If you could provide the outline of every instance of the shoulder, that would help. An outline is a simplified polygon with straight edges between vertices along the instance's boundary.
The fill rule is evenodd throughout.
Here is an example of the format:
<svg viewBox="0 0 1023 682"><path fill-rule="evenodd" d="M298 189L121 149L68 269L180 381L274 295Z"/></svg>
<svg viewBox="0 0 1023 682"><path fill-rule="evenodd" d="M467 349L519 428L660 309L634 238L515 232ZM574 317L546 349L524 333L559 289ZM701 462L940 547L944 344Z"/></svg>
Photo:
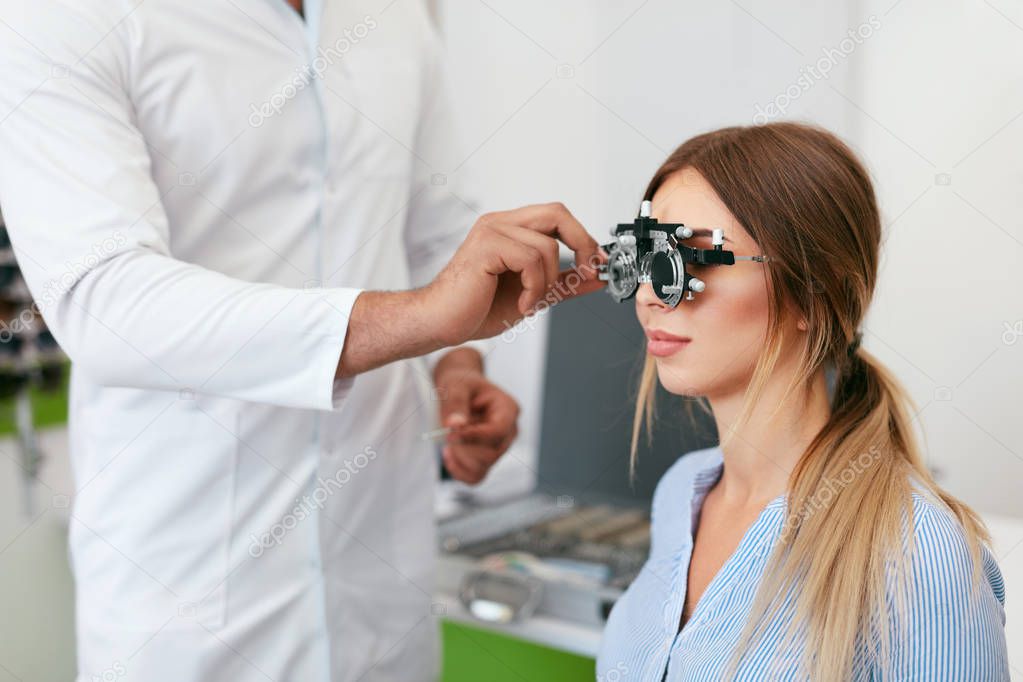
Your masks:
<svg viewBox="0 0 1023 682"><path fill-rule="evenodd" d="M1005 635L1004 590L1001 572L989 550L982 545L980 575L975 574L967 533L955 515L943 502L927 493L913 492L911 544L904 602L897 595L893 583L889 582L890 627L888 638L893 647L882 678L910 679L1008 680L1008 665Z"/></svg>
<svg viewBox="0 0 1023 682"><path fill-rule="evenodd" d="M91 39L94 46L96 38L101 38L115 26L125 21L137 8L138 3L130 0L0 0L0 11L9 27L30 30L48 28L52 31L65 32L81 39L84 44ZM28 40L35 36L23 36L19 39ZM60 41L51 40L55 45Z"/></svg>
<svg viewBox="0 0 1023 682"><path fill-rule="evenodd" d="M0 12L4 26L0 28L0 61L9 87L11 77L23 77L33 90L41 85L40 78L61 79L71 77L85 78L93 71L103 72L122 61L132 23L136 17L134 4L127 0L0 0ZM7 72L9 68L19 72Z"/></svg>
<svg viewBox="0 0 1023 682"><path fill-rule="evenodd" d="M914 491L912 495L913 523L913 542L912 563L914 576L920 578L917 589L930 590L940 590L948 595L966 595L973 578L973 566L969 542L964 528L954 513L939 500L926 493ZM990 550L982 545L981 552L982 585L988 596L993 597L1000 605L1004 603L1004 581L1000 570Z"/></svg>

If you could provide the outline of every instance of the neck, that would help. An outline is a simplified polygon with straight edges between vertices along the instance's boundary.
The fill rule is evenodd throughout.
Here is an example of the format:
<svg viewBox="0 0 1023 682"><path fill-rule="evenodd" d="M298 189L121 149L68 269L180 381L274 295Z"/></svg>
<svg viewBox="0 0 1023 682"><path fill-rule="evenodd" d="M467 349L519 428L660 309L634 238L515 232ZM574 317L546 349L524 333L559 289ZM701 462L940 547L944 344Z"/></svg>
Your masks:
<svg viewBox="0 0 1023 682"><path fill-rule="evenodd" d="M722 442L731 431L731 440L722 446L724 468L717 486L722 500L731 506L760 506L786 492L790 475L808 446L825 425L830 415L824 370L818 373L809 389L795 390L779 408L783 393L792 375L779 364L766 386L747 424L737 425L745 388L727 395L708 396Z"/></svg>
<svg viewBox="0 0 1023 682"><path fill-rule="evenodd" d="M303 0L287 0L288 3L298 14L303 15Z"/></svg>

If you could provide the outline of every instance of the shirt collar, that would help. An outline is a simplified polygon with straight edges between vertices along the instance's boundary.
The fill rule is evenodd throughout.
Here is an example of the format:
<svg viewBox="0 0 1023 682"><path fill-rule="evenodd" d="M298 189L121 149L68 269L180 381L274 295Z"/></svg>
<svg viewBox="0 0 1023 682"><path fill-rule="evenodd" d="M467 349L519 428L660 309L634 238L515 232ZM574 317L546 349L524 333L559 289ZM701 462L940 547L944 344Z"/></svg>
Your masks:
<svg viewBox="0 0 1023 682"><path fill-rule="evenodd" d="M715 446L707 454L694 471L693 482L693 506L694 510L698 509L702 504L703 499L711 488L717 483L723 472L723 453L720 446ZM787 494L783 493L770 501L764 508L768 509L784 508L787 502Z"/></svg>

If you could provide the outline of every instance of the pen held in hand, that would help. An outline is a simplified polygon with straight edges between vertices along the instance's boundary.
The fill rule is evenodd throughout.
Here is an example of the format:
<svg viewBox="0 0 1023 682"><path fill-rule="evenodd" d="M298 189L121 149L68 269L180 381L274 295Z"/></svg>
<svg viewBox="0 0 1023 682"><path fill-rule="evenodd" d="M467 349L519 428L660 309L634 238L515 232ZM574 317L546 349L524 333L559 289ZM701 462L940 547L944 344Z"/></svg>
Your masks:
<svg viewBox="0 0 1023 682"><path fill-rule="evenodd" d="M443 440L454 428L449 426L424 432L420 435L422 440Z"/></svg>

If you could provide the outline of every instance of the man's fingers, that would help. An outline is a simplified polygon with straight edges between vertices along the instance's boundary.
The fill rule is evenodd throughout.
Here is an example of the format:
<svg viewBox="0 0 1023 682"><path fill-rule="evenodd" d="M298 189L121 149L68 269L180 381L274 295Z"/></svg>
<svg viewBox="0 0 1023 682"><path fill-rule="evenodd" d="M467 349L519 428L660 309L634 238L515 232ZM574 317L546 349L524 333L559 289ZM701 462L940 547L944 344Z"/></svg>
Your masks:
<svg viewBox="0 0 1023 682"><path fill-rule="evenodd" d="M509 433L517 434L517 419L519 411L516 403L509 399L508 403L495 397L494 399L474 401L474 407L490 405L486 410L484 420L471 423L460 429L457 434L452 434L451 438L463 442L482 442L497 446Z"/></svg>
<svg viewBox="0 0 1023 682"><path fill-rule="evenodd" d="M559 275L559 246L556 240L537 231L511 224L497 224L493 229L509 238L532 247L538 251L542 258L545 276L545 292L556 282Z"/></svg>
<svg viewBox="0 0 1023 682"><path fill-rule="evenodd" d="M537 253L541 257L544 276L543 292L539 292L532 286L527 286L525 275L522 279L524 291L519 301L519 310L524 314L539 302L551 289L557 289L560 299L566 299L596 291L604 287L605 283L597 278L597 264L606 261L606 256L599 248L588 262L563 271L559 269L559 251L558 242L540 231L516 225L494 222L493 231L511 241L525 246L526 250L520 253L507 248L508 242L501 242L502 256L507 251L506 264L529 262Z"/></svg>
<svg viewBox="0 0 1023 682"><path fill-rule="evenodd" d="M513 430L504 437L498 444L496 448L497 451L502 454L507 451L518 434L517 425Z"/></svg>
<svg viewBox="0 0 1023 682"><path fill-rule="evenodd" d="M466 451L469 446L457 446L448 444L444 449L442 457L446 467L453 476L461 481L474 484L480 482L485 476L492 462L489 457L478 455L474 458L471 453Z"/></svg>
<svg viewBox="0 0 1023 682"><path fill-rule="evenodd" d="M461 428L456 434L452 434L459 443L482 444L492 447L496 447L504 438L509 428L487 423L488 424L472 424Z"/></svg>
<svg viewBox="0 0 1023 682"><path fill-rule="evenodd" d="M499 452L503 452L506 447L514 440L518 433L518 427L514 423L510 426L491 424L472 424L459 430L457 437L462 443L482 444Z"/></svg>
<svg viewBox="0 0 1023 682"><path fill-rule="evenodd" d="M454 457L460 463L462 467L473 475L482 479L500 456L493 446L480 444L460 444L451 446Z"/></svg>
<svg viewBox="0 0 1023 682"><path fill-rule="evenodd" d="M522 288L518 303L519 312L525 316L531 308L548 291L542 255L537 249L529 245L515 240L495 231L492 235L500 272L493 273L498 275L505 271L518 273Z"/></svg>
<svg viewBox="0 0 1023 682"><path fill-rule="evenodd" d="M450 447L444 447L442 457L445 467L452 476L458 480L465 482L472 482L473 474L462 465L460 461L455 458Z"/></svg>
<svg viewBox="0 0 1023 682"><path fill-rule="evenodd" d="M556 283L556 287L562 294L562 299L568 299L594 292L606 287L606 282L598 279L588 279L583 277L574 269L569 269L559 273Z"/></svg>
<svg viewBox="0 0 1023 682"><path fill-rule="evenodd" d="M450 386L445 386L443 395L441 395L440 408L441 425L445 427L460 427L468 423L471 409L471 394L468 386L463 382L458 382Z"/></svg>
<svg viewBox="0 0 1023 682"><path fill-rule="evenodd" d="M502 223L512 223L533 229L557 238L568 246L575 254L575 265L580 269L592 264L598 256L599 245L580 223L563 204L555 202L546 204L538 204L493 214L495 219Z"/></svg>

